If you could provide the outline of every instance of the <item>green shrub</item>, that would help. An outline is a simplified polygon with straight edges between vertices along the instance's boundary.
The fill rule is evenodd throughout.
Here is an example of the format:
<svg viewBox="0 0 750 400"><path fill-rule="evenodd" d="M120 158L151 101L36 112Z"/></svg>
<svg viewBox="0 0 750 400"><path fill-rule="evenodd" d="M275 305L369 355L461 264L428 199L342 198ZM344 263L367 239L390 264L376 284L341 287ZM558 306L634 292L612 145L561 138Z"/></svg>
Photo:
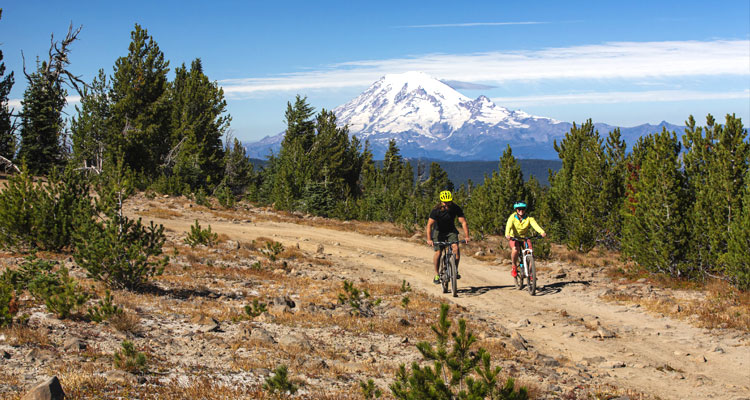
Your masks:
<svg viewBox="0 0 750 400"><path fill-rule="evenodd" d="M39 259L32 255L26 258L17 270L6 270L0 277L0 284L10 288L18 294L26 290L38 301L44 303L48 310L61 318L66 318L71 315L73 311L79 309L90 297L80 289L76 281L70 276L67 268L63 267L57 271L53 271L58 264L57 262Z"/></svg>
<svg viewBox="0 0 750 400"><path fill-rule="evenodd" d="M156 226L152 221L149 226L142 225L140 217L136 222L123 215L122 209L124 200L133 192L133 175L120 160L116 163L111 163L98 178L97 190L98 196L96 203L97 217L88 218L75 233L75 246L74 257L78 265L87 270L90 277L104 282L111 288L136 289L146 284L151 277L161 275L169 257L163 255L163 245L166 240L163 225Z"/></svg>
<svg viewBox="0 0 750 400"><path fill-rule="evenodd" d="M380 299L370 300L371 297L367 289L361 290L355 287L353 283L345 280L343 284L344 292L338 295L339 304L347 304L351 307L355 314L368 317L374 315L372 308L380 303Z"/></svg>
<svg viewBox="0 0 750 400"><path fill-rule="evenodd" d="M277 393L281 394L285 393L294 394L298 390L297 385L289 381L288 373L288 369L286 365L280 365L274 370L274 375L266 379L265 383L263 384L263 388L270 393Z"/></svg>
<svg viewBox="0 0 750 400"><path fill-rule="evenodd" d="M367 383L363 382L360 382L360 386L364 399L371 399L380 398L382 395L382 391L376 387L372 379L368 379Z"/></svg>
<svg viewBox="0 0 750 400"><path fill-rule="evenodd" d="M534 259L539 260L549 260L551 255L551 241L547 240L540 240L535 243L533 247L533 251Z"/></svg>
<svg viewBox="0 0 750 400"><path fill-rule="evenodd" d="M252 305L245 305L244 309L246 313L249 317L254 318L259 316L267 311L267 305L264 303L260 303L258 299L254 299Z"/></svg>
<svg viewBox="0 0 750 400"><path fill-rule="evenodd" d="M12 309L12 302L15 297L15 291L12 285L4 280L0 280L0 327L7 326L11 324L14 316L17 311Z"/></svg>
<svg viewBox="0 0 750 400"><path fill-rule="evenodd" d="M225 185L221 185L216 191L215 195L221 206L225 208L233 208L235 203L235 199L234 195L229 187Z"/></svg>
<svg viewBox="0 0 750 400"><path fill-rule="evenodd" d="M74 230L82 220L89 217L93 212L89 191L90 187L81 177L68 170L62 177L53 171L46 183L35 183L27 171L23 170L21 174L11 177L5 189L0 192L0 247L18 250L25 250L37 248L48 250L60 250L71 245Z"/></svg>
<svg viewBox="0 0 750 400"><path fill-rule="evenodd" d="M118 215L114 215L102 222L91 221L82 228L76 244L74 257L78 265L86 269L90 277L104 282L112 288L136 289L146 284L151 277L161 275L170 257L163 255L162 247L165 241L164 229L163 225L155 226L152 221L148 227L143 226L140 218L136 221Z"/></svg>
<svg viewBox="0 0 750 400"><path fill-rule="evenodd" d="M123 313L123 309L113 303L111 293L106 291L105 297L97 302L99 303L88 309L87 316L90 320L99 323L112 317Z"/></svg>
<svg viewBox="0 0 750 400"><path fill-rule="evenodd" d="M259 251L272 261L276 261L279 254L284 251L284 246L279 242L266 242L266 246Z"/></svg>
<svg viewBox="0 0 750 400"><path fill-rule="evenodd" d="M396 374L396 381L389 386L396 399L479 399L524 400L528 398L527 390L523 388L515 391L513 380L509 378L503 387L498 386L497 377L500 371L500 367L491 368L490 355L481 347L475 352L470 349L477 340L473 333L466 331L466 321L460 318L457 330L451 331L451 323L447 318L449 306L442 303L438 324L431 327L436 336L436 343L419 342L416 346L424 358L433 362L432 366L420 366L417 362L413 363L410 371L402 364ZM454 343L449 347L448 339L452 337Z"/></svg>
<svg viewBox="0 0 750 400"><path fill-rule="evenodd" d="M145 354L136 350L134 344L131 342L126 340L121 343L121 350L114 353L114 364L116 368L133 373L145 373L148 371L147 360Z"/></svg>
<svg viewBox="0 0 750 400"><path fill-rule="evenodd" d="M210 208L211 204L209 199L204 189L201 187L194 193L193 197L196 204L209 208Z"/></svg>
<svg viewBox="0 0 750 400"><path fill-rule="evenodd" d="M50 273L38 273L32 280L28 282L28 290L36 299L43 302L48 310L57 316L62 319L69 317L73 311L79 309L89 299L89 295L81 291L76 281L70 276L67 268L63 267L56 272Z"/></svg>
<svg viewBox="0 0 750 400"><path fill-rule="evenodd" d="M189 186L178 177L173 175L172 176L160 175L149 187L149 189L161 194L165 194L169 195L178 196L189 192Z"/></svg>
<svg viewBox="0 0 750 400"><path fill-rule="evenodd" d="M210 224L206 230L202 229L197 219L195 222L193 226L191 226L191 231L184 240L184 242L192 247L194 247L201 244L210 247L214 246L218 240L218 234L212 232Z"/></svg>

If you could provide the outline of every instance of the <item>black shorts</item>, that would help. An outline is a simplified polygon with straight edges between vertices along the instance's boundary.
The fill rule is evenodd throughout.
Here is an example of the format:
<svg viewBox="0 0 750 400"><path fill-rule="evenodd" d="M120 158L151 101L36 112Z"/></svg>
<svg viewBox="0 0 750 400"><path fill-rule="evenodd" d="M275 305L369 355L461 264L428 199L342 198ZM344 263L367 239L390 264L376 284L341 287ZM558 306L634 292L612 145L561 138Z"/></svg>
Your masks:
<svg viewBox="0 0 750 400"><path fill-rule="evenodd" d="M435 230L433 233L433 242L458 242L458 232L454 231L448 232L444 234ZM433 247L435 251L440 250L440 246L434 245Z"/></svg>

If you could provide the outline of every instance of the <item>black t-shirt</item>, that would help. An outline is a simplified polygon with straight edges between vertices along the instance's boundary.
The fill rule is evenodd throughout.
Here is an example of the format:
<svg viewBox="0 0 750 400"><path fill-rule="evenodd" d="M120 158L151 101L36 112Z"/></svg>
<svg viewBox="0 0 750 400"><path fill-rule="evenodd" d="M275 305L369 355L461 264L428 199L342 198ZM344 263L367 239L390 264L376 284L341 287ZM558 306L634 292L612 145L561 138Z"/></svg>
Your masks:
<svg viewBox="0 0 750 400"><path fill-rule="evenodd" d="M436 220L436 229L441 233L455 232L458 233L454 222L455 218L464 217L463 209L454 203L450 203L447 207L442 207L434 208L428 218Z"/></svg>

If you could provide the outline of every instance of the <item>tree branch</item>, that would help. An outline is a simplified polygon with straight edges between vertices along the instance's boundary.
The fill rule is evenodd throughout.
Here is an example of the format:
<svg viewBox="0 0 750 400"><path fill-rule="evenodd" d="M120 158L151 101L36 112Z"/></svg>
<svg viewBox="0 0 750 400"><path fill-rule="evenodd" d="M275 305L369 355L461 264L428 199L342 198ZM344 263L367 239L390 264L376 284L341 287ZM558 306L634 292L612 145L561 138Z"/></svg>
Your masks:
<svg viewBox="0 0 750 400"><path fill-rule="evenodd" d="M19 168L8 159L2 156L0 156L0 165L4 166L4 168L6 171L11 168L15 170L16 172L20 173L20 172Z"/></svg>

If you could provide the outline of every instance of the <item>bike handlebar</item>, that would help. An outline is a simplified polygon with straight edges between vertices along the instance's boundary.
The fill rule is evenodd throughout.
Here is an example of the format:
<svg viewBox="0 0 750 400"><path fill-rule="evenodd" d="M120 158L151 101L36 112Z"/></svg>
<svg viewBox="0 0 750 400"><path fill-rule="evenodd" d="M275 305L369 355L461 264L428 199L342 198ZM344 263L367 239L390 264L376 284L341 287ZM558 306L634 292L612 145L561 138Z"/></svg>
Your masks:
<svg viewBox="0 0 750 400"><path fill-rule="evenodd" d="M443 242L437 241L433 241L433 244L439 246L448 246L456 243L465 244L466 242L465 240L461 240L459 241Z"/></svg>
<svg viewBox="0 0 750 400"><path fill-rule="evenodd" d="M518 241L523 241L540 238L542 236L537 234L529 237L511 237L511 240Z"/></svg>

